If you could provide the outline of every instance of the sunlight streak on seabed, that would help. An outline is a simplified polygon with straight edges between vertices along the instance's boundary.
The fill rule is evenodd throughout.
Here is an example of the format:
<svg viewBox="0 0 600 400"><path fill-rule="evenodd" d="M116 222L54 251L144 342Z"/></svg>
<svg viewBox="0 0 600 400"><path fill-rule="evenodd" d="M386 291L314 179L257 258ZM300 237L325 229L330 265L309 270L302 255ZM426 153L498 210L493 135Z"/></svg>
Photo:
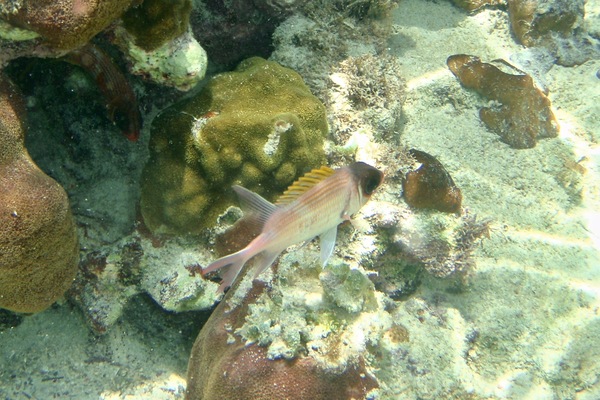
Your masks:
<svg viewBox="0 0 600 400"><path fill-rule="evenodd" d="M409 92L429 85L437 80L452 75L448 68L441 68L436 70L428 72L420 76L407 81L406 87Z"/></svg>

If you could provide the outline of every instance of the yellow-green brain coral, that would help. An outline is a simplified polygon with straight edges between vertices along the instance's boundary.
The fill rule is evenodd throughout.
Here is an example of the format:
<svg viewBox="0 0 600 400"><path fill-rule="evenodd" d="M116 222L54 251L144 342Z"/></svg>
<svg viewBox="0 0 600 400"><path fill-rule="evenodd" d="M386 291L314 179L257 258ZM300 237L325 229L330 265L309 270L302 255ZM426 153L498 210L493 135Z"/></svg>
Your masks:
<svg viewBox="0 0 600 400"><path fill-rule="evenodd" d="M171 107L160 114L153 123L150 147L151 155L143 174L141 208L145 223L153 232L180 233L198 233L204 228L214 225L218 216L234 203L230 185L239 184L272 200L300 175L324 162L323 140L328 131L324 106L310 91L296 72L260 58L252 58L242 62L235 71L215 76L199 94L185 102Z"/></svg>

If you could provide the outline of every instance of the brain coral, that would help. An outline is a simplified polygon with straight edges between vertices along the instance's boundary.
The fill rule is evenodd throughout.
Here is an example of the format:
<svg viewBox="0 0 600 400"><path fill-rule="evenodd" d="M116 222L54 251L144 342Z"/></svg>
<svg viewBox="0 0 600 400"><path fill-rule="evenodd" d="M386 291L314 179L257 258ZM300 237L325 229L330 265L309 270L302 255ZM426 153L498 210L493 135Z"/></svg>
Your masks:
<svg viewBox="0 0 600 400"><path fill-rule="evenodd" d="M323 139L328 130L324 107L310 91L296 72L260 58L251 58L241 63L235 71L215 76L199 94L185 102L175 105L161 113L153 122L150 147L151 155L143 174L141 208L144 219L149 228L155 232L182 233L198 233L204 228L214 225L218 216L234 203L230 185L239 184L272 200L305 171L320 166L324 161Z"/></svg>
<svg viewBox="0 0 600 400"><path fill-rule="evenodd" d="M74 278L78 262L78 242L75 227L66 194L60 185L41 171L30 158L24 146L24 134L18 115L24 108L22 100L9 82L0 76L0 307L19 312L38 312L48 307L67 290Z"/></svg>

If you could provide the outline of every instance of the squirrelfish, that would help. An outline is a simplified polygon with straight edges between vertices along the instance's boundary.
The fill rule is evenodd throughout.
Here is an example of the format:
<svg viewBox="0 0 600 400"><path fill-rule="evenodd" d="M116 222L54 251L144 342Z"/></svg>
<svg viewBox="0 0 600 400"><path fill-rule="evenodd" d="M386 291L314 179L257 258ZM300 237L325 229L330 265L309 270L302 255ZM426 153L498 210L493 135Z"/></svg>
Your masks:
<svg viewBox="0 0 600 400"><path fill-rule="evenodd" d="M232 186L239 198L246 217L259 224L262 228L261 233L243 249L215 261L202 270L202 275L226 267L218 292L222 292L232 284L246 262L256 256L254 261L255 277L267 269L284 250L294 244L307 241L320 235L321 262L324 266L334 250L338 224L350 219L369 199L382 182L384 173L364 162L356 162L351 165L334 170L328 167L323 167L311 171L292 184L274 204L255 193L240 186Z"/></svg>

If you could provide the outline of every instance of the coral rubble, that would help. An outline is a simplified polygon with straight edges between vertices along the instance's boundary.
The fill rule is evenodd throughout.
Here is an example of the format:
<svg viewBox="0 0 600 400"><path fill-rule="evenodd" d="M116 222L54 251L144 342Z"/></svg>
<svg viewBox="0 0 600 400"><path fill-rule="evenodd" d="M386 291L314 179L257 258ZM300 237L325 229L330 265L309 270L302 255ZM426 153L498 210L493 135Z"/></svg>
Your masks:
<svg viewBox="0 0 600 400"><path fill-rule="evenodd" d="M0 77L0 307L15 311L31 313L44 310L61 297L71 284L76 273L79 255L78 241L74 223L66 193L60 185L41 171L31 159L24 145L24 132L21 119L24 108L23 101L7 79Z"/></svg>
<svg viewBox="0 0 600 400"><path fill-rule="evenodd" d="M241 63L235 71L215 76L199 94L162 112L153 122L150 159L143 173L141 209L144 219L151 230L156 232L199 233L206 227L214 225L218 218L233 202L233 195L228 188L233 184L239 184L272 200L305 171L320 166L324 161L323 140L328 130L324 107L309 91L298 74L273 62L253 57Z"/></svg>
<svg viewBox="0 0 600 400"><path fill-rule="evenodd" d="M538 138L551 138L557 136L559 128L558 123L551 109L551 102L542 91L535 86L531 76L524 74L515 75L506 73L492 64L484 63L477 57L461 54L450 56L447 60L447 64L452 73L457 76L463 86L473 89L488 100L496 103L489 107L483 107L480 111L480 118L488 128L499 135L502 141L514 148L521 149L534 147Z"/></svg>

